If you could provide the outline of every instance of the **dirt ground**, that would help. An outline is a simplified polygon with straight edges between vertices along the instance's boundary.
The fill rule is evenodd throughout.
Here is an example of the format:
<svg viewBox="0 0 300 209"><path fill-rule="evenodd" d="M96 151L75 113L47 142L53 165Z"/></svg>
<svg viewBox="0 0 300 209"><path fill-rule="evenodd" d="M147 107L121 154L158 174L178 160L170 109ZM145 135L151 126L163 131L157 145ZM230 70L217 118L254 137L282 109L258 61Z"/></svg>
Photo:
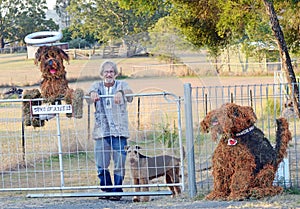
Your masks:
<svg viewBox="0 0 300 209"><path fill-rule="evenodd" d="M193 209L202 208L271 208L292 209L300 208L300 200L299 195L282 195L266 198L259 200L235 201L208 201L197 198L189 198L187 192L179 197L173 199L168 196L162 196L152 197L152 201L144 203L133 203L131 200L132 197L124 197L119 201L100 200L96 197L65 198L27 198L26 195L19 194L3 197L5 196L0 197L0 208L7 209L26 208L61 209L71 208L74 209L82 209L87 208L91 209L102 208L141 208L145 209L150 208L154 209L163 208Z"/></svg>

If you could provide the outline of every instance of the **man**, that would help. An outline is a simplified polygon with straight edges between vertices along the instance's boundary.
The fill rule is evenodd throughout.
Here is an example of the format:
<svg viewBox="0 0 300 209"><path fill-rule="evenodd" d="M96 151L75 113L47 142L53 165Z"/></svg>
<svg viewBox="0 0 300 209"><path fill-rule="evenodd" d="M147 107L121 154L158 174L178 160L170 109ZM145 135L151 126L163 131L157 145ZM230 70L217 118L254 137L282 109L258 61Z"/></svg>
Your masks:
<svg viewBox="0 0 300 209"><path fill-rule="evenodd" d="M117 65L111 61L105 61L100 68L100 76L103 80L93 83L89 91L91 101L95 103L95 121L93 133L93 138L95 141L95 160L99 178L100 180L100 186L111 186L109 187L102 188L103 191L110 192L123 192L122 187L112 187L112 183L110 172L108 168L112 156L114 163L114 186L121 186L125 175L125 169L126 153L124 148L127 144L127 138L129 138L127 102L132 102L133 98L125 95L133 93L128 84L124 81L116 80L118 73ZM120 200L122 196L110 196L109 200Z"/></svg>

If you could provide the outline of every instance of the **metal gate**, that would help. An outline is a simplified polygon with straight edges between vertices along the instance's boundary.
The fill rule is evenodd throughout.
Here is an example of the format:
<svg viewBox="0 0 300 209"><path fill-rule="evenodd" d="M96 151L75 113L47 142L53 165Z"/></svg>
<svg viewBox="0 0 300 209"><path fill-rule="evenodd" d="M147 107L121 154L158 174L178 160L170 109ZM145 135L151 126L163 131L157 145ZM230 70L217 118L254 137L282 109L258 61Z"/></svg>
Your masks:
<svg viewBox="0 0 300 209"><path fill-rule="evenodd" d="M69 118L63 113L56 113L54 118L46 121L44 126L40 127L25 126L22 114L22 103L30 100L20 99L6 99L0 101L0 160L1 184L0 191L60 191L59 196L96 196L107 195L100 191L99 181L97 174L94 158L94 141L91 137L91 131L94 121L94 106L84 102L83 115L82 119ZM170 191L162 191L163 188L176 185L184 188L184 173L182 145L181 112L180 99L174 94L163 92L154 93L134 94L134 101L128 105L130 133L128 144L141 146L141 153L148 156L155 156L164 154L173 155L181 159L180 170L181 182L174 184L169 184L165 182L163 177L154 180L145 185L139 186L134 184L130 175L130 169L126 161L126 175L122 186L124 191L122 196L138 195L133 192L135 187L150 187L149 192L140 194L147 195L171 195ZM54 196L58 194L35 194L32 196ZM112 172L113 161L110 167ZM74 192L81 190L80 194ZM68 194L63 191L73 192Z"/></svg>

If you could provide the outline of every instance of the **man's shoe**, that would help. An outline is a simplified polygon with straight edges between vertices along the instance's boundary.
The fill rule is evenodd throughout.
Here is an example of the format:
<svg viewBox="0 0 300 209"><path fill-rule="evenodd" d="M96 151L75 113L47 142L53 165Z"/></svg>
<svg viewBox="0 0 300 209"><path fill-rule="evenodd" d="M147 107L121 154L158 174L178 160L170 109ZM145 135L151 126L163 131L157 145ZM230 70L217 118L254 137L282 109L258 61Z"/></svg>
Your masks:
<svg viewBox="0 0 300 209"><path fill-rule="evenodd" d="M122 197L123 196L111 196L110 195L109 200L114 201L120 201Z"/></svg>
<svg viewBox="0 0 300 209"><path fill-rule="evenodd" d="M109 200L110 198L110 196L101 196L99 197L98 198L98 199L105 200Z"/></svg>

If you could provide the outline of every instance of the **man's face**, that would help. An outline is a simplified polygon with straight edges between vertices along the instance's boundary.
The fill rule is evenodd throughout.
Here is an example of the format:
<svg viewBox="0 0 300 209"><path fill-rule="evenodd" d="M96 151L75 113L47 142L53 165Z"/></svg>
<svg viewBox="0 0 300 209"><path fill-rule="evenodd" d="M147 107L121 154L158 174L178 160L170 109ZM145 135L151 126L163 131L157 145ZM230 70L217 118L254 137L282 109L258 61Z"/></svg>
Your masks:
<svg viewBox="0 0 300 209"><path fill-rule="evenodd" d="M112 66L110 65L105 65L104 68L103 72L103 76L105 83L113 83L115 79L116 75L114 70Z"/></svg>

